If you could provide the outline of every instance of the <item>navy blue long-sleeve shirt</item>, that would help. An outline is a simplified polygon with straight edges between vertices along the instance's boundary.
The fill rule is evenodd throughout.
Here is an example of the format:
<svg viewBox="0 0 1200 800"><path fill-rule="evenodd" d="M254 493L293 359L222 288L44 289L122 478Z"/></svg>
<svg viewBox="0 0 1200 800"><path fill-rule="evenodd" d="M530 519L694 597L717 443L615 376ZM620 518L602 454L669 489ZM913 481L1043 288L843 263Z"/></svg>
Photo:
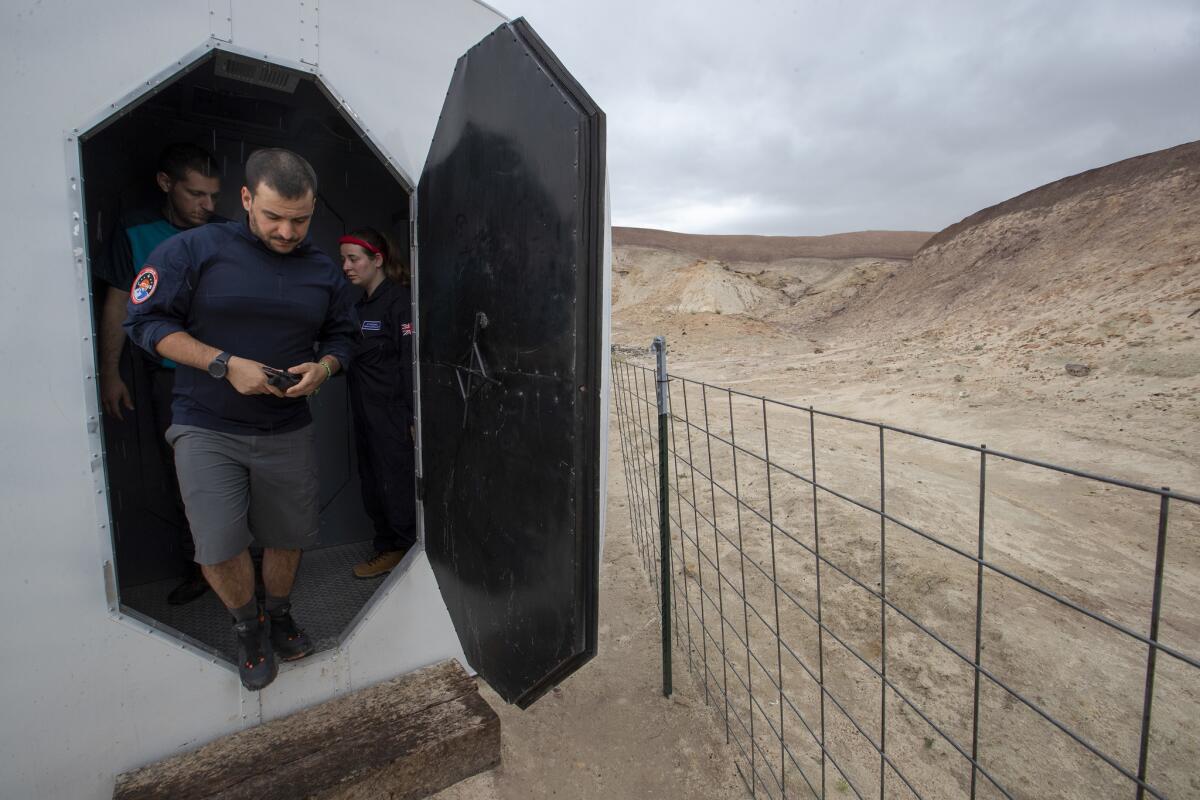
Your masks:
<svg viewBox="0 0 1200 800"><path fill-rule="evenodd" d="M357 331L353 311L356 292L330 258L307 239L288 255L278 254L266 247L242 221L208 225L182 232L155 248L134 279L125 327L131 340L151 353L168 334L184 331L204 344L281 369L333 355L345 370L349 367ZM247 435L291 432L312 422L306 398L279 398L272 395L243 396L225 379L213 379L205 370L178 365L175 382L171 421L231 433Z"/></svg>

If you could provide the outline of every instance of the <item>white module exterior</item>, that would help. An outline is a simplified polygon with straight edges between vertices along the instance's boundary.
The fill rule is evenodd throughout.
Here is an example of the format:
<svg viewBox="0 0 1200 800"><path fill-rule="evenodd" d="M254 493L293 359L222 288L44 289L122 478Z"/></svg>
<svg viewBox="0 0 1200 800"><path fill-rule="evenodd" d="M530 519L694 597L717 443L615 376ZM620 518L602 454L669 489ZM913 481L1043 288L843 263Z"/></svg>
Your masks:
<svg viewBox="0 0 1200 800"><path fill-rule="evenodd" d="M5 184L0 219L5 258L0 268L0 386L0 642L0 798L109 798L115 775L223 735L448 657L462 658L460 646L423 550L390 576L339 648L281 668L277 681L259 694L243 691L235 669L119 612L111 576L112 554L105 483L76 136L211 48L219 47L320 75L399 173L416 186L456 60L505 18L474 0L146 0L8 0L0 13L0 157ZM604 398L608 387L608 230L605 234Z"/></svg>

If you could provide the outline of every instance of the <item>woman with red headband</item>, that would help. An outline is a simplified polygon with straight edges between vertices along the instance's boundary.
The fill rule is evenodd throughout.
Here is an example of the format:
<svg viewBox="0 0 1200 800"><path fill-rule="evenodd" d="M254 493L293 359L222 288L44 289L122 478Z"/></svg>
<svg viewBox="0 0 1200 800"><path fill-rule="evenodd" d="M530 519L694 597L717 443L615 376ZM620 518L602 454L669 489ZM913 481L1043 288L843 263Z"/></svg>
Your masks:
<svg viewBox="0 0 1200 800"><path fill-rule="evenodd" d="M365 292L356 305L359 327L352 369L347 372L354 421L360 480L365 510L375 526L374 555L353 568L356 578L375 578L389 573L416 542L413 431L411 299L406 266L390 239L373 228L361 228L339 239L343 271L351 282Z"/></svg>

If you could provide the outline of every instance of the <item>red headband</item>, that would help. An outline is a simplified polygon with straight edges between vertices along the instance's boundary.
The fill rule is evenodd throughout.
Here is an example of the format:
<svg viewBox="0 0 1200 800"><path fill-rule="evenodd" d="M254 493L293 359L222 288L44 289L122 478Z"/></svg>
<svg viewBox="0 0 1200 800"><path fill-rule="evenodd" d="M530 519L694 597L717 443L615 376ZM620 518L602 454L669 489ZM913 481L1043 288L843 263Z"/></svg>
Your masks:
<svg viewBox="0 0 1200 800"><path fill-rule="evenodd" d="M339 237L338 244L351 244L360 246L366 251L375 255L383 256L380 249L361 239L350 235Z"/></svg>

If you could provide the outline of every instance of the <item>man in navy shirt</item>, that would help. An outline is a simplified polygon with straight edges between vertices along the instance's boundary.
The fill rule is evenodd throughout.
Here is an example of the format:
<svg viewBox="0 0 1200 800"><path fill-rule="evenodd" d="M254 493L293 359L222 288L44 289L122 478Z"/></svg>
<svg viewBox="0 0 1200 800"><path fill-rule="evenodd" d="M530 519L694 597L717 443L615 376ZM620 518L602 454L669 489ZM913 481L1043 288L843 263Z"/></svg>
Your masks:
<svg viewBox="0 0 1200 800"><path fill-rule="evenodd" d="M277 674L275 650L284 661L305 657L314 647L292 618L289 597L302 551L317 537L317 467L307 397L349 362L356 327L353 318L354 291L331 259L308 241L307 233L315 207L317 177L308 162L291 151L273 148L256 151L246 162L246 185L240 190L247 220L196 228L169 239L153 251L132 284L125 327L136 345L178 363L168 441L173 446L178 476L196 548L196 557L210 585L233 615L242 684L253 691L267 686ZM255 594L254 567L247 548L253 540L264 547L262 571L266 605L260 609Z"/></svg>

